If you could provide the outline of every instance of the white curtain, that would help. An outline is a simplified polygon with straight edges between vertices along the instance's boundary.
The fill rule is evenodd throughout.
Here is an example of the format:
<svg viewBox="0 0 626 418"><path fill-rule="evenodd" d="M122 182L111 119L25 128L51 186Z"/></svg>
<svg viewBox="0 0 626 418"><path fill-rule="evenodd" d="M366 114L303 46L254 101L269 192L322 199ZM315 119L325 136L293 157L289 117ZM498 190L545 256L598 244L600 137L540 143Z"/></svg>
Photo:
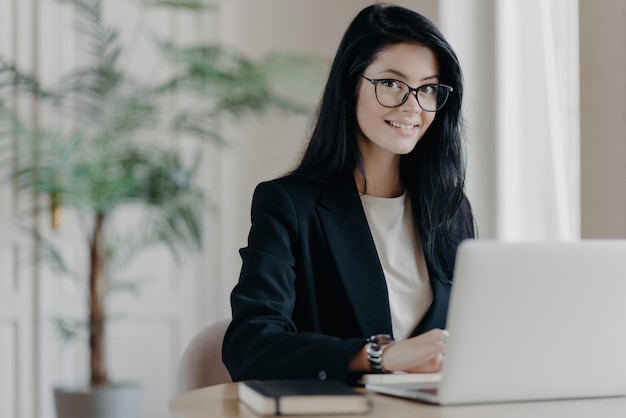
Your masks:
<svg viewBox="0 0 626 418"><path fill-rule="evenodd" d="M441 27L457 51L464 69L467 88L466 107L469 142L468 194L474 206L480 234L483 238L494 238L508 240L572 240L580 237L580 202L578 3L570 0L472 0L461 4L453 0L441 0Z"/></svg>

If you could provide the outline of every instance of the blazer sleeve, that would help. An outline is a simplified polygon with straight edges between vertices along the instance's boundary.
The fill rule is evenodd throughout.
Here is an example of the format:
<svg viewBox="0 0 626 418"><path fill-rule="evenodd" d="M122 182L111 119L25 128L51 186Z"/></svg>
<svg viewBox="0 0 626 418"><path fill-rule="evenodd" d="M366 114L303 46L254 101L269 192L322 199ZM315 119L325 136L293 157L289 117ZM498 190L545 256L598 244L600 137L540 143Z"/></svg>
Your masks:
<svg viewBox="0 0 626 418"><path fill-rule="evenodd" d="M232 321L225 335L222 354L224 362L234 381L253 379L308 378L330 379L347 381L350 376L348 365L350 358L366 343L362 338L345 339L309 332L299 332L291 316L296 302L295 282L303 279L296 276L295 265L297 261L295 249L298 245L299 235L298 215L291 195L276 181L259 184L254 192L251 215L252 224L248 239L248 246L240 250L243 263L239 281L231 293Z"/></svg>

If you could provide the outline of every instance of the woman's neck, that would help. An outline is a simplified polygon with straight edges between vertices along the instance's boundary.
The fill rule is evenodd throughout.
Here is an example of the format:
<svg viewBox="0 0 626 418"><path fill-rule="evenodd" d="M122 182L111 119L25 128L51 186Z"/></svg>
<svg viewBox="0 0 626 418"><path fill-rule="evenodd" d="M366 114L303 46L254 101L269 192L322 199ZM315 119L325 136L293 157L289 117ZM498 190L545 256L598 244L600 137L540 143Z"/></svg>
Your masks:
<svg viewBox="0 0 626 418"><path fill-rule="evenodd" d="M368 163L364 160L364 172L366 179L363 174L358 168L353 172L359 193L377 197L390 198L401 196L405 190L404 185L400 177L399 162L399 157L387 161L383 163L379 161L377 164Z"/></svg>

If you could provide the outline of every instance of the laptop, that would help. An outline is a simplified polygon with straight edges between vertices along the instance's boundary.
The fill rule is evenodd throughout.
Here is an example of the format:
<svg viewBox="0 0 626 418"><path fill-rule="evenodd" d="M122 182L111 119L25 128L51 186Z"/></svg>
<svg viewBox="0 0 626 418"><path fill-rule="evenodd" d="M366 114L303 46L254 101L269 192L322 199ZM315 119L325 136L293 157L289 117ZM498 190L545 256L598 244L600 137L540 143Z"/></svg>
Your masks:
<svg viewBox="0 0 626 418"><path fill-rule="evenodd" d="M368 390L442 405L618 396L626 395L626 240L585 240L573 242L508 242L470 240L461 244L458 250L447 323L449 333L440 380L435 386L427 384L366 384Z"/></svg>

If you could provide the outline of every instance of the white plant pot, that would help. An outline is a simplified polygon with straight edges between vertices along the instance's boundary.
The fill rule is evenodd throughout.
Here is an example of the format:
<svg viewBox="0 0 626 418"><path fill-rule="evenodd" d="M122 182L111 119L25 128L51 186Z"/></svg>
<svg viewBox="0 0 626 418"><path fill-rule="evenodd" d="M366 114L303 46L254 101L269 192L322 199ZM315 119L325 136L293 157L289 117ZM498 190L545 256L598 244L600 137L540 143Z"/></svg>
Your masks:
<svg viewBox="0 0 626 418"><path fill-rule="evenodd" d="M85 387L54 387L54 393L57 417L58 418L141 418L142 390L140 384L130 383L119 383L97 388Z"/></svg>

